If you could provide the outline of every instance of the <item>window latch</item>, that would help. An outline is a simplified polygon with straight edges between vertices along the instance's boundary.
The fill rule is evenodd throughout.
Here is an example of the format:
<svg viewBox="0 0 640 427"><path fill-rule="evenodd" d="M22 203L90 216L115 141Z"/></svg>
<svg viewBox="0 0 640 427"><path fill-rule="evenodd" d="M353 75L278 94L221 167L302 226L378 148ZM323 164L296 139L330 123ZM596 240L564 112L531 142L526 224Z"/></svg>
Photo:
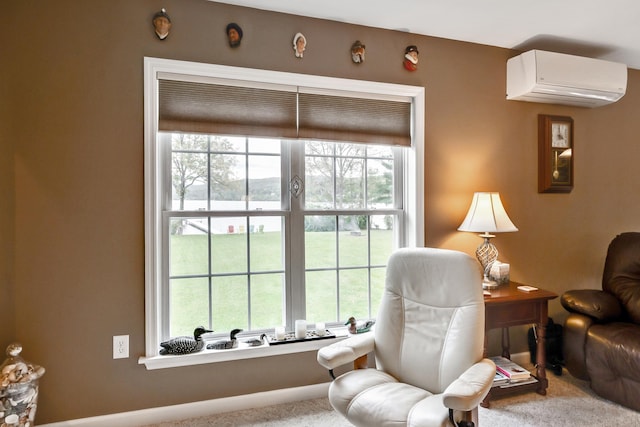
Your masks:
<svg viewBox="0 0 640 427"><path fill-rule="evenodd" d="M290 191L295 198L297 198L301 195L304 190L304 183L302 179L298 176L296 175L291 179L290 184Z"/></svg>

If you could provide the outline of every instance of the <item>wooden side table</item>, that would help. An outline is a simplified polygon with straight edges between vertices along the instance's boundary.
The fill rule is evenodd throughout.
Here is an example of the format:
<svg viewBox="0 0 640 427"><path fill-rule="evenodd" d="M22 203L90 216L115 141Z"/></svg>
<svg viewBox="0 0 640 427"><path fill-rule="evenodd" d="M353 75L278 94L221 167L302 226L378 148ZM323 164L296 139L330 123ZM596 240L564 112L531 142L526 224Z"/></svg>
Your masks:
<svg viewBox="0 0 640 427"><path fill-rule="evenodd" d="M481 404L484 407L489 407L491 397L497 397L513 393L515 391L534 391L545 396L548 385L545 366L546 362L545 344L546 327L548 320L548 301L558 297L555 293L541 289L529 292L520 291L516 287L524 285L516 282L511 282L491 291L491 295L484 298L485 304L485 358L487 354L487 333L490 329L502 328L502 357L510 358L509 345L509 327L518 325L535 324L537 329L536 377L539 382L510 388L493 388Z"/></svg>

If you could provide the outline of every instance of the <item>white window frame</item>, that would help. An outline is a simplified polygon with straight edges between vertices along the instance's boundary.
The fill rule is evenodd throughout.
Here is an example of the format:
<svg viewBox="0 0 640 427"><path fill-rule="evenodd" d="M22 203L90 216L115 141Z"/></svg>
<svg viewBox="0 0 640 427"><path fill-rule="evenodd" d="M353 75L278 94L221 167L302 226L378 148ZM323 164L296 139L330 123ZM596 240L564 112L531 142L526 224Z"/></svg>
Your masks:
<svg viewBox="0 0 640 427"><path fill-rule="evenodd" d="M212 78L238 80L258 83L304 86L322 91L339 91L360 96L364 94L391 99L410 99L412 106L412 144L404 157L404 177L403 188L405 234L401 238L404 247L424 247L424 106L424 87L365 81L209 64L144 57L144 102L145 238L145 355L139 359L139 364L145 364L148 369L155 369L301 352L316 349L333 341L328 340L279 346L229 350L224 352L203 352L180 356L158 356L161 326L161 313L167 312L168 302L162 296L161 288L163 268L162 222L161 180L168 178L163 175L164 166L159 163L163 157L158 152L157 138L158 120L158 74L173 74L187 78Z"/></svg>

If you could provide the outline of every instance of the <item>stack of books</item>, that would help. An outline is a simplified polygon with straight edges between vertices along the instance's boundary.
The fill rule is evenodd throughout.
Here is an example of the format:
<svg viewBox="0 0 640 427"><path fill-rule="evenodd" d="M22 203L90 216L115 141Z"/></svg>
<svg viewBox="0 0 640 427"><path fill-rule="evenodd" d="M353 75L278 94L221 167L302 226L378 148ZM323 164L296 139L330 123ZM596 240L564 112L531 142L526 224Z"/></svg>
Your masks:
<svg viewBox="0 0 640 427"><path fill-rule="evenodd" d="M538 380L531 375L529 371L512 361L504 357L499 356L491 357L490 358L496 365L496 373L493 384L493 387L499 387L503 388L526 384L534 383Z"/></svg>
<svg viewBox="0 0 640 427"><path fill-rule="evenodd" d="M509 378L501 372L496 369L496 373L493 382L493 387L509 383Z"/></svg>

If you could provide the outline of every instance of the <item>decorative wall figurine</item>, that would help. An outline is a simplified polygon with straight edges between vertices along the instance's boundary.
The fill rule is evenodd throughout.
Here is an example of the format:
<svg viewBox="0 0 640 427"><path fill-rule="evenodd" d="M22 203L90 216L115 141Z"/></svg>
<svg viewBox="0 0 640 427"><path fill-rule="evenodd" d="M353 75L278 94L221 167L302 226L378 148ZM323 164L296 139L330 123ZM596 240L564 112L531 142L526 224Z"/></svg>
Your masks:
<svg viewBox="0 0 640 427"><path fill-rule="evenodd" d="M156 13L153 18L152 22L157 36L160 40L164 40L169 34L171 26L171 21L164 8L162 8L161 11Z"/></svg>
<svg viewBox="0 0 640 427"><path fill-rule="evenodd" d="M229 23L226 28L227 37L228 37L229 46L233 48L238 47L240 44L243 36L243 32L239 25L235 23Z"/></svg>
<svg viewBox="0 0 640 427"><path fill-rule="evenodd" d="M363 44L358 40L352 45L351 50L351 54L353 62L357 64L362 63L364 62L365 58L365 45Z"/></svg>
<svg viewBox="0 0 640 427"><path fill-rule="evenodd" d="M293 47L295 54L296 58L303 58L303 53L306 48L306 44L307 44L306 38L302 33L298 32L294 37L293 42Z"/></svg>
<svg viewBox="0 0 640 427"><path fill-rule="evenodd" d="M411 45L406 47L404 57L405 59L403 63L405 68L409 71L413 71L417 70L418 58L418 51L417 46Z"/></svg>

